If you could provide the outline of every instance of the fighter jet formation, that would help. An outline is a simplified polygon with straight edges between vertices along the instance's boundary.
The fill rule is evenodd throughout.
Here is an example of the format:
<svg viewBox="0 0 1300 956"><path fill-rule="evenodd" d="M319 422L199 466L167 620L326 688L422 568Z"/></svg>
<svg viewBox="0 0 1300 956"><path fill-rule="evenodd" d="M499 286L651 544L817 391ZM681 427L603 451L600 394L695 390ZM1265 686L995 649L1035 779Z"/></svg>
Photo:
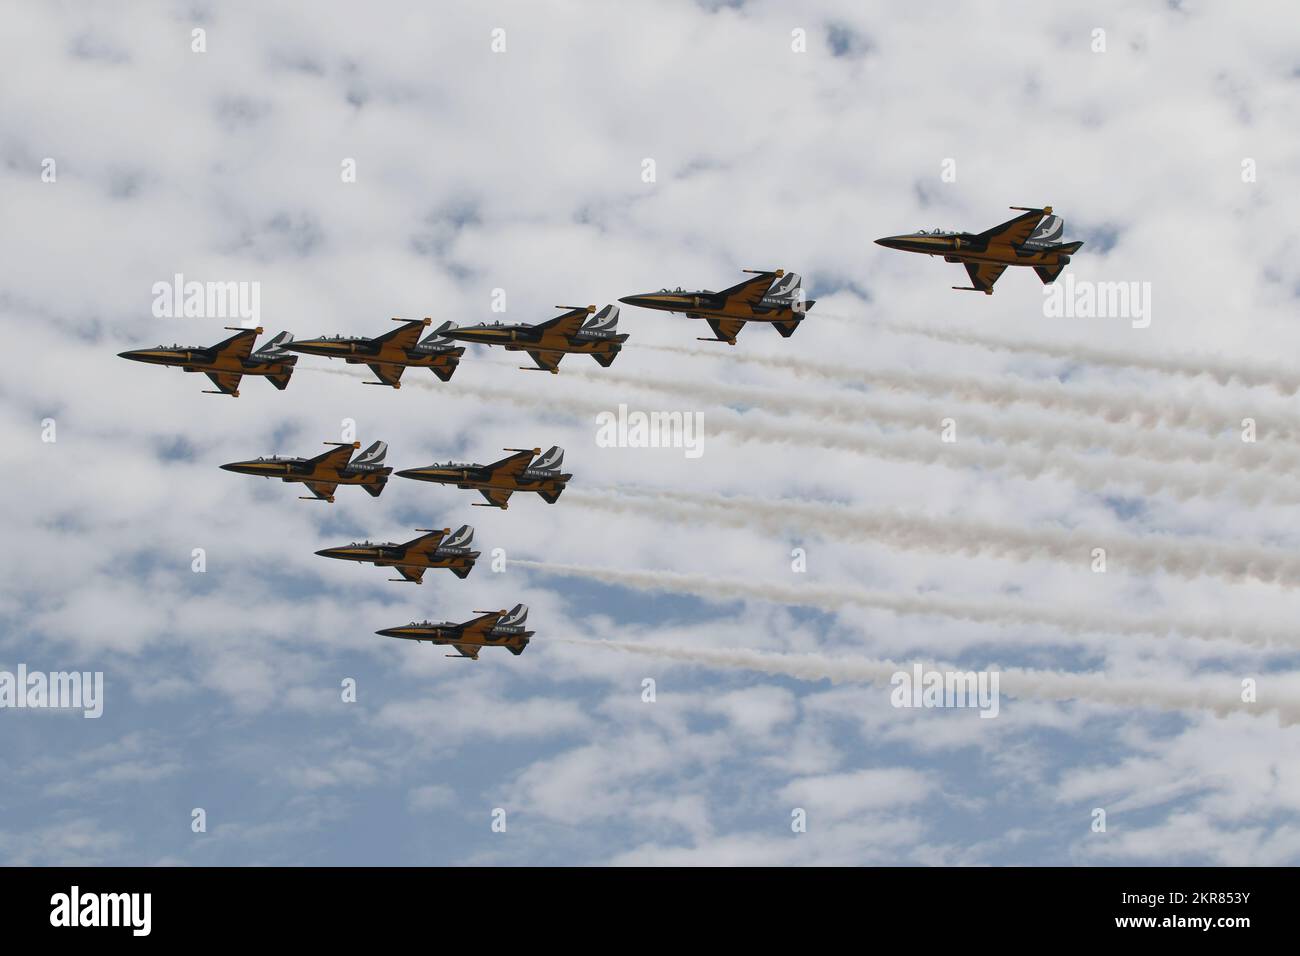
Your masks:
<svg viewBox="0 0 1300 956"><path fill-rule="evenodd" d="M398 390L406 368L427 368L444 383L450 381L469 343L527 353L534 364L520 368L557 374L565 355L590 355L601 367L610 367L630 337L618 331L619 307L610 303L597 312L596 306L559 306L561 314L539 324L490 322L458 327L449 320L425 336L432 319L392 319L401 325L380 336L338 335L296 341L287 330L255 349L261 329L230 328L236 334L212 346L162 346L120 352L120 358L205 374L217 389L204 392L239 397L243 375L263 376L280 391L287 388L300 354L345 360L346 364L367 366L377 380L365 382ZM1031 266L1045 285L1054 281L1083 242L1062 242L1064 222L1049 207L1012 207L1023 214L981 233L927 230L875 240L887 248L938 256L966 267L972 285L956 288L990 294L1007 266ZM750 321L771 324L783 338L791 338L816 302L805 297L800 275L780 269L744 271L752 277L719 292L676 288L622 297L622 304L706 320L714 336L698 340L735 345L740 332ZM574 475L562 471L564 450L554 445L543 454L539 449L504 449L512 454L488 464L449 461L395 472L400 477L478 491L485 500L472 505L507 510L514 492L531 492L554 505ZM311 494L300 498L333 503L338 486L356 485L378 498L395 470L384 464L388 445L378 440L354 458L360 442L326 442L332 449L312 458L274 456L222 464L225 471L304 484ZM318 556L393 569L392 582L423 584L425 572L441 568L464 580L481 554L473 548L474 528L463 524L458 529L417 529L422 535L406 542L357 542L315 551ZM377 631L378 635L454 647L454 658L477 660L482 647L502 646L519 656L535 632L525 629L528 608L520 603L508 611L478 611L479 617L460 623L423 621Z"/></svg>
<svg viewBox="0 0 1300 956"><path fill-rule="evenodd" d="M250 329L226 327L237 334L211 347L171 345L120 352L119 357L148 364L179 367L185 372L204 373L216 387L216 391L206 390L207 394L222 394L238 398L240 381L245 374L264 377L280 390L287 388L298 357L285 351L292 341L292 335L285 330L254 352L254 341L264 331L261 327Z"/></svg>
<svg viewBox="0 0 1300 956"><path fill-rule="evenodd" d="M485 503L472 503L476 506L507 509L509 498L516 491L536 492L545 502L555 504L572 475L561 472L564 450L554 445L543 455L539 449L503 449L514 454L489 464L446 462L397 472L398 476L417 480L454 485L461 489L476 489L486 499Z"/></svg>
<svg viewBox="0 0 1300 956"><path fill-rule="evenodd" d="M1008 266L1032 266L1044 285L1054 281L1084 242L1059 242L1065 229L1063 220L1052 214L1052 206L1040 208L1013 207L1023 214L978 234L937 229L877 239L876 244L903 251L942 256L945 261L964 264L973 285L967 287L953 286L957 290L982 292L992 296L994 285Z"/></svg>
<svg viewBox="0 0 1300 956"><path fill-rule="evenodd" d="M525 629L528 607L518 603L510 611L475 611L481 616L462 623L421 621L377 631L377 635L451 646L459 653L447 657L477 660L482 647L503 646L516 656L523 653L535 632Z"/></svg>

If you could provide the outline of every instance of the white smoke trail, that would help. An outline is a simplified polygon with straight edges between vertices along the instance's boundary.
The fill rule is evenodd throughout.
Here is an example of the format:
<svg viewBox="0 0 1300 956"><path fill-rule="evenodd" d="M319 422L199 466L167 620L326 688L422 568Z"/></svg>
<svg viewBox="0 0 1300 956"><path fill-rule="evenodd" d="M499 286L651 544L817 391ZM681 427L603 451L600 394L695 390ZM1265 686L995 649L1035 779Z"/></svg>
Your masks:
<svg viewBox="0 0 1300 956"><path fill-rule="evenodd" d="M1220 401L1163 399L1135 389L1099 388L1005 377L983 378L896 368L870 368L814 361L791 355L773 355L727 350L641 344L637 348L674 354L725 360L784 370L796 375L902 391L951 396L998 406L1029 404L1057 412L1095 416L1111 422L1130 422L1146 429L1161 425L1198 430L1214 435L1241 429L1243 418L1257 421L1259 440L1300 441L1300 424L1284 407L1228 406Z"/></svg>
<svg viewBox="0 0 1300 956"><path fill-rule="evenodd" d="M1177 432L1146 430L1136 431L1113 424L1098 424L1059 418L1046 422L1000 414L988 415L966 409L937 412L932 405L900 407L859 391L822 396L793 391L727 385L699 380L667 380L607 371L596 373L578 371L572 375L594 383L621 384L644 390L680 395L726 405L744 404L780 413L802 412L857 425L875 423L938 431L942 417L954 418L963 435L1028 445L1050 451L1062 446L1085 451L1101 448L1117 455L1169 462L1184 461L1225 466L1235 469L1271 468L1288 476L1300 473L1300 448L1278 443L1240 441L1237 434L1215 439ZM1287 489L1291 495L1297 491L1293 485Z"/></svg>
<svg viewBox="0 0 1300 956"><path fill-rule="evenodd" d="M1141 537L1118 532L1045 528L1018 528L951 518L932 518L889 511L870 511L796 499L767 500L750 497L623 488L612 494L575 489L566 492L569 503L611 513L635 514L682 523L705 521L720 527L758 529L773 535L809 533L840 540L873 542L898 549L991 556L1021 561L1048 559L1091 568L1094 548L1105 548L1107 570L1141 574L1162 571L1190 579L1205 575L1275 584L1289 588L1300 585L1300 554L1288 549L1226 543L1202 537L1149 534Z"/></svg>
<svg viewBox="0 0 1300 956"><path fill-rule="evenodd" d="M1254 646L1300 647L1300 630L1272 628L1234 621L1217 622L1171 616L1100 612L1084 607L1035 606L1021 601L955 598L931 593L925 595L808 584L796 586L658 570L630 570L535 561L513 558L510 563L547 573L588 579L643 591L688 594L711 600L749 599L836 612L851 606L884 610L903 615L931 615L969 622L1052 627L1068 634L1116 634L1166 637L1178 634L1205 640L1227 640Z"/></svg>
<svg viewBox="0 0 1300 956"><path fill-rule="evenodd" d="M1244 360L1230 360L1207 354L1191 355L1138 354L1081 344L1063 345L1042 340L1015 338L978 331L878 321L877 325L892 332L929 338L955 344L971 345L1018 354L1034 354L1116 368L1143 370L1191 378L1208 377L1220 385L1238 384L1254 387L1269 387L1286 396L1294 396L1300 389L1300 375L1285 366Z"/></svg>
<svg viewBox="0 0 1300 956"><path fill-rule="evenodd" d="M1083 700L1129 708L1180 711L1210 710L1220 718L1236 712L1258 715L1272 710L1285 727L1300 722L1300 695L1272 695L1268 703L1243 703L1239 675L1223 675L1213 679L1201 678L1171 686L1166 680L1146 677L1124 679L1108 673L1077 673L1017 668L989 668L999 673L999 690L1014 698L1059 701ZM580 646L601 648L724 669L738 669L807 681L854 682L889 685L897 673L911 674L913 666L882 659L835 657L817 654L784 654L748 649L707 650L636 643L569 638L557 642ZM925 670L969 673L971 669L926 663ZM1296 674L1270 676L1270 683L1277 681L1296 686Z"/></svg>
<svg viewBox="0 0 1300 956"><path fill-rule="evenodd" d="M1041 453L975 442L944 442L936 435L870 433L865 431L826 428L805 423L788 424L727 410L712 417L714 433L734 441L792 445L845 451L886 460L939 465L952 468L1002 469L1032 480L1050 473L1092 492L1139 488L1143 494L1168 493L1181 500L1231 494L1252 505L1267 501L1286 504L1300 503L1300 485L1281 482L1266 474L1239 475L1222 471L1201 473L1137 461L1091 458L1051 451ZM486 402L503 402L534 409L540 404L536 392L516 392L501 388L459 384L452 393L461 397L472 396ZM598 414L611 412L610 403L552 394L543 403L547 411L593 418ZM447 386L417 378L417 386L443 392ZM358 377L346 369L316 369L330 374ZM715 423L719 417L724 421L720 430Z"/></svg>

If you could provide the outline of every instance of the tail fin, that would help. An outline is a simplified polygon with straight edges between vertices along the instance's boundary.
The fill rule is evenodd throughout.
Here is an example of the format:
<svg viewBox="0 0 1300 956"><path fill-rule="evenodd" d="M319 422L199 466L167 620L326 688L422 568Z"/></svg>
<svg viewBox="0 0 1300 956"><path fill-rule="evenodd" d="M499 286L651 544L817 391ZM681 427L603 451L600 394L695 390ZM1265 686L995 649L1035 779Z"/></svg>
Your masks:
<svg viewBox="0 0 1300 956"><path fill-rule="evenodd" d="M287 359L291 357L296 360L297 356L287 352L284 346L293 341L293 334L288 331L282 331L260 347L253 353L253 357L262 361L275 361Z"/></svg>
<svg viewBox="0 0 1300 956"><path fill-rule="evenodd" d="M583 328L588 331L612 331L616 328L620 312L618 306L611 304L603 308L584 324Z"/></svg>
<svg viewBox="0 0 1300 956"><path fill-rule="evenodd" d="M780 303L788 306L797 313L805 313L813 306L813 300L807 300L802 285L802 279L800 275L790 272L778 279L768 291L766 298L775 299Z"/></svg>
<svg viewBox="0 0 1300 956"><path fill-rule="evenodd" d="M525 623L528 613L528 607L522 603L516 605L496 622L498 626L521 626Z"/></svg>
<svg viewBox="0 0 1300 956"><path fill-rule="evenodd" d="M474 528L468 525L463 525L458 529L441 541L441 547L469 547L472 543L474 535Z"/></svg>
<svg viewBox="0 0 1300 956"><path fill-rule="evenodd" d="M446 337L445 333L450 330L455 328L454 324L450 321L446 321L420 342L420 346L431 347L451 346L455 344L452 340Z"/></svg>
<svg viewBox="0 0 1300 956"><path fill-rule="evenodd" d="M362 464L377 465L382 464L385 458L387 449L387 443L383 441L376 441L363 452L354 459L350 464L355 465Z"/></svg>
<svg viewBox="0 0 1300 956"><path fill-rule="evenodd" d="M1032 248L1047 248L1059 242L1064 232L1064 222L1061 217L1054 215L1046 215L1022 245Z"/></svg>
<svg viewBox="0 0 1300 956"><path fill-rule="evenodd" d="M539 470L554 471L558 472L562 466L564 454L564 450L558 446L553 446L531 463L530 468Z"/></svg>

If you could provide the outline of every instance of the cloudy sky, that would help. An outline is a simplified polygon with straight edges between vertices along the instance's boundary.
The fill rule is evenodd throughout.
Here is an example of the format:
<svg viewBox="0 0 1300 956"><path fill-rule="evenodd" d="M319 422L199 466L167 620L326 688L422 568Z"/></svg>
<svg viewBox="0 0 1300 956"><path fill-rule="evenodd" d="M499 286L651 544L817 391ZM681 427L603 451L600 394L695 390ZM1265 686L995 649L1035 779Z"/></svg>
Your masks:
<svg viewBox="0 0 1300 956"><path fill-rule="evenodd" d="M1 317L10 347L0 390L6 478L0 600L0 669L103 671L105 714L0 710L0 862L156 864L1292 864L1300 862L1300 557L1300 417L1296 413L1300 60L1289 3L981 3L942 5L666 1L631 3L21 5L7 12L0 91ZM665 286L724 289L750 268L797 270L817 305L793 338L751 325L734 347L696 343L704 323L624 307L629 344L610 370L571 356L558 376L517 372L515 357L472 347L450 384L413 369L399 391L361 385L367 375L303 356L287 392L248 377L237 400L202 394L203 378L117 359L125 348L217 342L232 318L155 318L153 284L173 279L257 283L266 335L386 332L393 316L540 322L559 304L599 304ZM219 463L268 454L314 455L353 421L361 443L385 440L393 467L499 457L501 447L563 446L575 481L557 505L518 495L507 512L469 507L473 493L394 479L379 500L344 487L333 506L297 500L295 487L220 472ZM992 297L950 291L967 281L961 267L879 248L871 240L927 226L978 231L1047 203L1085 245L1065 274L1074 284L1137 283L1147 316L1052 316L1033 272L1009 269ZM472 523L485 558L466 581L432 571L420 587L387 583L387 571L315 557L320 547ZM474 664L373 634L412 619L458 620L523 601L537 635L521 658L490 649ZM890 705L890 664L1003 672L999 715ZM628 408L703 414L704 453L597 445L596 412Z"/></svg>

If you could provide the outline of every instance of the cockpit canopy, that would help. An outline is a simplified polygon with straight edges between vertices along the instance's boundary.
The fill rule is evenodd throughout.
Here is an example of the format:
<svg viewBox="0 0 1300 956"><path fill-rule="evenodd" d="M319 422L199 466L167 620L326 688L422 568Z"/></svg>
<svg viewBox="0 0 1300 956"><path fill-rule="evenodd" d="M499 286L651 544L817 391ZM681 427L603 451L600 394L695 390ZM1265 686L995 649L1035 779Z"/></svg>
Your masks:
<svg viewBox="0 0 1300 956"><path fill-rule="evenodd" d="M915 235L925 235L940 236L957 235L957 230L939 228L935 228L930 230L924 229L920 229L916 231Z"/></svg>

